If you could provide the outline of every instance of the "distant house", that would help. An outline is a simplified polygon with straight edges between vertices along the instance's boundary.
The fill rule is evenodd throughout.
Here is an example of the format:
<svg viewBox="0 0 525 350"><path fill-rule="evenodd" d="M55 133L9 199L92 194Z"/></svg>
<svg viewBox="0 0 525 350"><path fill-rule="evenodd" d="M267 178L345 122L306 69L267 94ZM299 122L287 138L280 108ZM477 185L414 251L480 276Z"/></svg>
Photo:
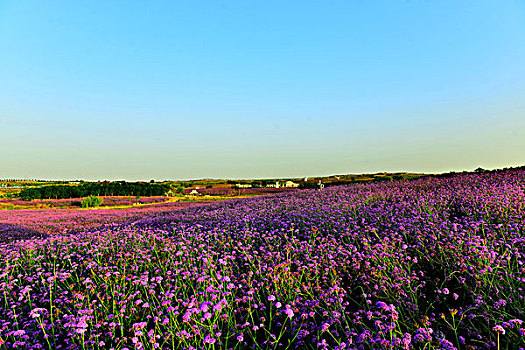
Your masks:
<svg viewBox="0 0 525 350"><path fill-rule="evenodd" d="M279 182L274 183L276 184L267 184L266 187L269 188L279 188L280 186Z"/></svg>
<svg viewBox="0 0 525 350"><path fill-rule="evenodd" d="M250 184L237 184L236 186L239 188L250 188L253 186Z"/></svg>
<svg viewBox="0 0 525 350"><path fill-rule="evenodd" d="M202 195L195 189L194 189L188 194L191 195Z"/></svg>
<svg viewBox="0 0 525 350"><path fill-rule="evenodd" d="M283 186L289 188L294 188L299 187L299 184L295 183L292 181L286 181L285 185Z"/></svg>

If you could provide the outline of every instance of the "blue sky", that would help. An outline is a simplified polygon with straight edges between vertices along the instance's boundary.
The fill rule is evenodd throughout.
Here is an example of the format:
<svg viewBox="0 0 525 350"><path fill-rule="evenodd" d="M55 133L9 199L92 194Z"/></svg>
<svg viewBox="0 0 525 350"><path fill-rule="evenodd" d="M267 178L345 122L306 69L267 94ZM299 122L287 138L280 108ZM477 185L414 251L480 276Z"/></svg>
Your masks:
<svg viewBox="0 0 525 350"><path fill-rule="evenodd" d="M387 171L437 172L478 168L496 168L525 164L525 1L372 1L60 1L0 1L0 178L95 179L160 179L288 177Z"/></svg>

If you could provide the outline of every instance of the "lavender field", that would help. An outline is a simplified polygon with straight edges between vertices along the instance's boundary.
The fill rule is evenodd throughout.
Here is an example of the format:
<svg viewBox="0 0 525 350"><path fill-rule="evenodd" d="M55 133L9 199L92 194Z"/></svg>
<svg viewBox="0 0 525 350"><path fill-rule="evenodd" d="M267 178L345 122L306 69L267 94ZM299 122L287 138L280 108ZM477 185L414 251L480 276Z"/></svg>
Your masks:
<svg viewBox="0 0 525 350"><path fill-rule="evenodd" d="M155 203L142 206L119 209L53 209L55 208L43 209L0 210L0 242L31 236L53 236L62 233L69 233L82 231L120 222L129 221L135 221L141 218L148 217L148 218L160 216L169 215L175 210L192 206L204 204L206 202L195 201L190 202L175 202Z"/></svg>
<svg viewBox="0 0 525 350"><path fill-rule="evenodd" d="M314 190L306 190L209 204L165 212L159 216L73 233L63 233L41 237L34 224L27 235L13 237L6 231L0 246L0 342L4 348L37 349L428 349L525 349L524 300L525 276L525 171L510 170L497 173L461 175L446 179L430 178L407 182L374 183Z"/></svg>

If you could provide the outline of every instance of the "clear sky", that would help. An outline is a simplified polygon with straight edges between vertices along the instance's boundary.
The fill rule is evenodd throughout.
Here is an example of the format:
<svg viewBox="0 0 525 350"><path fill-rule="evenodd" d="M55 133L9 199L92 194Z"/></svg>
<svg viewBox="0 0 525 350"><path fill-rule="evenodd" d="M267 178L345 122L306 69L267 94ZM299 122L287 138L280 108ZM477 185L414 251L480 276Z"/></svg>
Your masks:
<svg viewBox="0 0 525 350"><path fill-rule="evenodd" d="M328 1L163 1L133 0L76 1L0 0L0 178L161 180L165 179L290 177L386 171L436 172L525 165L525 2L520 0L470 1L427 0L395 1L332 0Z"/></svg>

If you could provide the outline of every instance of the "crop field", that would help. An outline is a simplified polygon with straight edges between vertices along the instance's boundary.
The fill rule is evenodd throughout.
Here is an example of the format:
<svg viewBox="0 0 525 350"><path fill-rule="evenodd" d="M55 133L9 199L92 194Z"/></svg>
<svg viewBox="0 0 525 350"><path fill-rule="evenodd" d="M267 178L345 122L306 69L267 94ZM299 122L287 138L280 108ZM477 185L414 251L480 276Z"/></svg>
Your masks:
<svg viewBox="0 0 525 350"><path fill-rule="evenodd" d="M16 215L16 211L4 211L14 219L5 223L0 242L0 349L275 349L525 349L524 301L525 275L525 170L508 171L379 183L363 183L320 190L305 190L177 208L148 216L146 212L131 220L95 228L82 228L81 221L70 234L65 226L44 235L36 219Z"/></svg>
<svg viewBox="0 0 525 350"><path fill-rule="evenodd" d="M165 215L169 215L175 210L197 205L203 205L205 202L191 201L180 201L178 202L172 202L149 204L146 206L142 206L118 209L50 209L6 210L0 211L0 241L10 241L24 237L33 236L47 237L56 235L62 233L69 233L82 231L86 229L92 229L121 222L137 220L141 218L151 218Z"/></svg>

